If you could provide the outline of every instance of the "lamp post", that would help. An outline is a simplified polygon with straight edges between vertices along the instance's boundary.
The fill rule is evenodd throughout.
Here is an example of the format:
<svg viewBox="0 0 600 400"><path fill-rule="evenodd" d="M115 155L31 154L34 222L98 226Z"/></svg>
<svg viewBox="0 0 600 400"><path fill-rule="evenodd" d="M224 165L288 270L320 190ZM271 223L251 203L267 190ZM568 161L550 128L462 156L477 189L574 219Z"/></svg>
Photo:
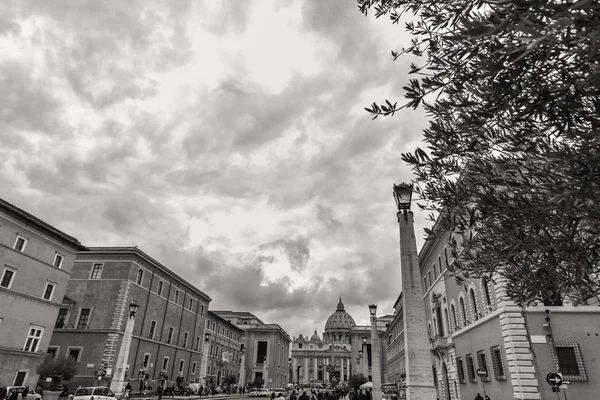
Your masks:
<svg viewBox="0 0 600 400"><path fill-rule="evenodd" d="M372 400L381 400L382 396L381 389L381 370L379 350L378 346L377 319L376 315L377 305L371 304L369 307L371 318L371 344L372 366Z"/></svg>
<svg viewBox="0 0 600 400"><path fill-rule="evenodd" d="M239 380L238 385L241 387L245 386L245 347L243 343L240 346L241 357L240 364L240 369Z"/></svg>
<svg viewBox="0 0 600 400"><path fill-rule="evenodd" d="M413 185L407 183L393 184L393 194L397 207L397 219L399 226L402 282L402 302L404 331L403 331L405 347L406 392L407 400L436 400L436 391L433 381L431 365L431 355L428 340L426 319L417 248L414 229L414 218L410 208L412 197Z"/></svg>
<svg viewBox="0 0 600 400"><path fill-rule="evenodd" d="M129 355L132 339L135 320L135 316L140 306L133 299L129 305L129 313L122 341L117 359L115 371L112 378L110 388L114 393L122 394Z"/></svg>
<svg viewBox="0 0 600 400"><path fill-rule="evenodd" d="M204 345L202 351L203 351L201 367L200 376L201 376L203 388L206 388L207 386L208 381L207 377L208 357L208 346L210 339L210 334L207 332L205 332L204 337Z"/></svg>

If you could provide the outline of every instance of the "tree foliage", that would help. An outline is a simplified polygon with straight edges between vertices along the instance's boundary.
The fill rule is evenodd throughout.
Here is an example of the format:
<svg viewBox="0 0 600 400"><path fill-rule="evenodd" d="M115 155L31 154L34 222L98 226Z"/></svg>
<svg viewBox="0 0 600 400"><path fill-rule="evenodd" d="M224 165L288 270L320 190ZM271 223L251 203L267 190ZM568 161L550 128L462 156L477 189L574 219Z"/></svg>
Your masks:
<svg viewBox="0 0 600 400"><path fill-rule="evenodd" d="M348 380L348 387L355 390L359 388L360 386L368 381L367 377L365 377L361 372L360 374L350 375L349 379Z"/></svg>
<svg viewBox="0 0 600 400"><path fill-rule="evenodd" d="M57 390L59 384L63 381L70 381L77 371L76 362L72 357L60 358L54 358L49 355L37 369L37 373L42 377L50 377L52 380L52 390Z"/></svg>
<svg viewBox="0 0 600 400"><path fill-rule="evenodd" d="M367 109L374 117L391 115L406 107L424 107L431 123L423 133L427 151L419 148L401 156L415 171L415 192L422 200L420 207L442 216L434 229L426 232L431 239L441 232L451 232L453 252L456 272L491 278L504 277L509 296L522 306L538 300L557 305L564 294L576 303L585 303L599 295L600 241L599 229L600 211L600 4L593 0L358 0L359 9L365 14L372 9L377 17L389 16L393 23L401 23L404 14L411 16L404 28L412 37L410 47L391 52L394 59L418 58L420 64L411 64L412 78L404 88L407 102L399 106L395 103L373 104Z"/></svg>
<svg viewBox="0 0 600 400"><path fill-rule="evenodd" d="M232 385L237 383L237 377L233 374L231 374L224 377L223 382L224 385Z"/></svg>

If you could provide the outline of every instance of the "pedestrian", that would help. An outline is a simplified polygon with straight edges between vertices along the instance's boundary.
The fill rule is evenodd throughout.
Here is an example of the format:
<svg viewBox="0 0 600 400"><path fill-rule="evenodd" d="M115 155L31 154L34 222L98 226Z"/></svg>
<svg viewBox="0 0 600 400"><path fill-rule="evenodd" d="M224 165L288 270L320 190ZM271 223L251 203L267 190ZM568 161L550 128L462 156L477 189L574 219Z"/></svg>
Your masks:
<svg viewBox="0 0 600 400"><path fill-rule="evenodd" d="M307 395L306 391L303 391L302 395L300 395L298 400L310 400L308 395Z"/></svg>
<svg viewBox="0 0 600 400"><path fill-rule="evenodd" d="M11 388L10 391L10 395L8 396L8 400L18 400L18 392L16 388Z"/></svg>
<svg viewBox="0 0 600 400"><path fill-rule="evenodd" d="M125 398L128 399L130 398L132 387L129 381L125 387Z"/></svg>
<svg viewBox="0 0 600 400"><path fill-rule="evenodd" d="M487 395L485 395L485 400L490 400L490 397Z"/></svg>
<svg viewBox="0 0 600 400"><path fill-rule="evenodd" d="M163 390L162 385L158 385L156 393L157 391L158 400L161 400L162 398Z"/></svg>
<svg viewBox="0 0 600 400"><path fill-rule="evenodd" d="M484 400L484 398L479 394L481 393L477 393L477 394L474 400Z"/></svg>
<svg viewBox="0 0 600 400"><path fill-rule="evenodd" d="M296 391L294 390L292 390L292 392L289 398L289 400L297 400Z"/></svg>
<svg viewBox="0 0 600 400"><path fill-rule="evenodd" d="M27 393L28 395L30 389L29 386L26 386L23 390L22 394L21 395L22 400L26 400L27 396Z"/></svg>
<svg viewBox="0 0 600 400"><path fill-rule="evenodd" d="M286 400L286 398L283 393L280 392L278 395L277 400Z"/></svg>
<svg viewBox="0 0 600 400"><path fill-rule="evenodd" d="M274 391L272 392L271 393L271 397L270 395L271 400L274 400L276 395Z"/></svg>

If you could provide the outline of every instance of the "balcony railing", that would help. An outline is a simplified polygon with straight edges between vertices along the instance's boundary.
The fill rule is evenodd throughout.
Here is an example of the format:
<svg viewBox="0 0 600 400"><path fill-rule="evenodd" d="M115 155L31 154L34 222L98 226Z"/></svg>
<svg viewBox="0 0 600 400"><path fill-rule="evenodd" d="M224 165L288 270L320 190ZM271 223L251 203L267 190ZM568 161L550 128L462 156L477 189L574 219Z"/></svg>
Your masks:
<svg viewBox="0 0 600 400"><path fill-rule="evenodd" d="M448 337L444 336L437 336L435 337L430 339L430 350L445 349L453 346L453 343L448 340Z"/></svg>

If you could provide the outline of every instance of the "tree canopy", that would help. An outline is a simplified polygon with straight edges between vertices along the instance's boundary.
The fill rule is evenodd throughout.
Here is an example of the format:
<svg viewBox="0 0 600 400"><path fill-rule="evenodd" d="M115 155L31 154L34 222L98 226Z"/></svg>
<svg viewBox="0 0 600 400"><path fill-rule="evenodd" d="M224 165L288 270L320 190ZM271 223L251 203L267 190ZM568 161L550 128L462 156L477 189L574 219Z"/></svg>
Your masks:
<svg viewBox="0 0 600 400"><path fill-rule="evenodd" d="M350 376L348 380L348 387L355 390L359 388L360 386L368 381L367 377L366 377L361 373L362 374L358 374L350 375Z"/></svg>
<svg viewBox="0 0 600 400"><path fill-rule="evenodd" d="M54 358L49 355L37 369L37 373L44 377L50 377L52 380L52 389L56 391L61 381L70 381L77 371L76 362L72 357L60 358Z"/></svg>
<svg viewBox="0 0 600 400"><path fill-rule="evenodd" d="M425 147L401 155L415 173L415 191L421 207L432 212L432 220L441 215L434 229L425 231L430 239L442 232L451 232L455 271L490 278L500 276L506 280L508 295L522 306L540 300L547 304L560 304L562 296L568 296L574 303L585 303L599 295L600 241L599 229L600 209L600 4L592 0L358 0L359 10L366 14L371 10L377 17L389 16L393 23L403 23L412 40L408 47L392 53L393 60L419 60L410 66L413 77L404 88L407 101L401 105L388 100L381 104L374 103L367 109L374 117L392 115L403 108L423 107L430 119L429 127L424 130Z"/></svg>

